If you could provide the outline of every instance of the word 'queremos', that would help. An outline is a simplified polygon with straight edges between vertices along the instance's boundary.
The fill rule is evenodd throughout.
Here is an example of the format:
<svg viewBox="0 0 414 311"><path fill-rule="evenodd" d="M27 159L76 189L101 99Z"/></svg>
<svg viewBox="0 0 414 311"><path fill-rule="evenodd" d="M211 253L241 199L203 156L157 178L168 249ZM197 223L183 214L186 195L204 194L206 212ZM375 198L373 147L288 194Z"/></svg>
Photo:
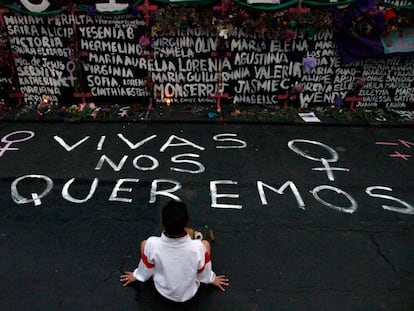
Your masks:
<svg viewBox="0 0 414 311"><path fill-rule="evenodd" d="M317 141L302 139L293 139L288 142L289 149L301 157L320 163L323 166L312 169L326 174L327 179L331 182L335 182L335 175L337 171L347 172L351 169L333 166L339 159L337 152L329 146ZM49 176L40 174L29 174L16 178L10 185L12 200L17 204L33 204L37 206L42 205L47 196L55 190L55 183ZM358 203L348 192L333 185L319 185L309 190L314 199L323 206L342 213L351 214L357 211ZM239 202L240 196L237 192L238 181L231 179L209 180L210 205L212 208L225 209L242 209L243 205ZM275 201L275 195L283 195L289 192L295 198L298 209L306 210L306 204L299 189L293 180L283 181L277 185L267 183L262 180L257 180L255 187L262 206L269 205L269 196ZM414 215L414 205L391 195L393 188L382 185L367 186L365 192L369 197L384 200L381 207L385 210L408 215ZM171 171L187 174L203 174L206 168L198 153L185 152L170 156ZM180 201L180 190L184 187L180 181L167 178L160 178L150 181L149 198L148 203L156 203L159 197L166 197ZM111 192L108 197L108 201L125 203L130 204L134 202L134 190L133 186L141 182L139 178L120 178L115 181ZM59 190L63 199L74 204L81 204L92 200L100 182L99 178L95 177L90 180L88 193L82 197L75 197L71 191L72 187L76 184L76 178L69 178ZM245 149L249 145L235 133L222 133L212 136L216 149ZM205 147L186 138L171 134L165 143L161 145L159 152L163 154L167 149L190 148L196 152L205 151ZM4 136L0 141L5 144L0 150L0 158L8 151L15 151L19 149L10 146L33 138L36 134L31 131L17 131ZM160 166L160 162L156 157L146 154L139 154L132 159L132 166L139 171L156 171ZM129 155L124 155L116 161L104 153L99 159L94 169L99 172L106 165L115 172L120 172L129 159ZM54 141L67 152L72 152L88 141L91 136L86 136L73 144L68 144L66 140L59 136L54 136ZM126 144L130 150L135 150L155 139L157 135L150 135L137 142L133 142L127 137L118 132L118 139ZM308 145L319 148L324 153L329 155L325 158L312 155L303 147ZM107 136L100 136L95 150L102 150ZM329 202L323 194L328 192L337 196L336 202ZM27 184L37 190L41 184L42 191L27 191ZM26 186L24 194L19 191L24 183ZM339 206L338 201L342 202L343 206ZM27 136L21 139L22 134ZM14 136L21 138L11 139Z"/></svg>

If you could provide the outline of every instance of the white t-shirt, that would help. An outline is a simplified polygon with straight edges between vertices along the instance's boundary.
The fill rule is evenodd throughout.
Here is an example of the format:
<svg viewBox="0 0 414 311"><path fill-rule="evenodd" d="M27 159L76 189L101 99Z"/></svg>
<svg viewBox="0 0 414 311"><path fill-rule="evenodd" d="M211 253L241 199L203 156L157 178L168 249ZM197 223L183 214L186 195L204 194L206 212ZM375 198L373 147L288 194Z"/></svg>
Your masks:
<svg viewBox="0 0 414 311"><path fill-rule="evenodd" d="M155 287L161 295L171 300L178 302L183 302L192 298L196 293L201 282L206 283L213 283L216 276L212 269L210 257L205 247L200 240L192 240L189 235L179 238L169 238L163 232L160 237L149 237L145 245L144 254L141 254L141 259L138 266L134 271L133 274L136 279L143 282L153 277Z"/></svg>

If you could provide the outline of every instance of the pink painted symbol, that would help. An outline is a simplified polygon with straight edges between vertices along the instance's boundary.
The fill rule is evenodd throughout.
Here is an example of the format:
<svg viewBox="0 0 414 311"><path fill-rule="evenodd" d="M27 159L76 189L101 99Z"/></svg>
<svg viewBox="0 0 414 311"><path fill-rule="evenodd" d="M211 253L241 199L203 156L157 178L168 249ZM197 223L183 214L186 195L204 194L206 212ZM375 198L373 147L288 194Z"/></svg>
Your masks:
<svg viewBox="0 0 414 311"><path fill-rule="evenodd" d="M399 139L399 142L405 146L405 147L410 148L412 147L410 146L414 146L414 143L412 142L411 142L404 140Z"/></svg>
<svg viewBox="0 0 414 311"><path fill-rule="evenodd" d="M228 6L227 5L226 1L223 0L221 5L219 6L213 6L213 10L216 11L220 11L222 16L224 16Z"/></svg>
<svg viewBox="0 0 414 311"><path fill-rule="evenodd" d="M3 147L0 147L0 157L2 157L5 152L8 151L15 151L20 149L18 148L11 147L12 144L25 141L30 139L35 136L34 132L30 131L16 131L11 133L10 133L1 138L1 142L5 144ZM9 138L15 135L23 135L21 134L27 135L29 136L15 139L12 139Z"/></svg>
<svg viewBox="0 0 414 311"><path fill-rule="evenodd" d="M381 145L388 145L393 146L398 145L398 143L388 142L377 142L374 144Z"/></svg>
<svg viewBox="0 0 414 311"><path fill-rule="evenodd" d="M216 100L217 112L221 113L221 98L228 98L230 94L226 93L216 92L218 93L209 96L209 98L215 98Z"/></svg>
<svg viewBox="0 0 414 311"><path fill-rule="evenodd" d="M414 146L414 143L412 142L400 139L397 140L403 145L408 148L411 148L411 146ZM395 146L399 144L395 142L377 142L374 144L383 145L390 145Z"/></svg>
<svg viewBox="0 0 414 311"><path fill-rule="evenodd" d="M400 158L405 160L407 161L409 157L410 159L411 155L405 154L403 154L397 151L394 152L396 153L390 154L390 157Z"/></svg>
<svg viewBox="0 0 414 311"><path fill-rule="evenodd" d="M157 5L150 5L148 0L144 0L144 2L143 4L138 6L138 9L142 11L144 13L144 17L147 26L150 26L150 15L151 11L155 11L159 8L158 7Z"/></svg>
<svg viewBox="0 0 414 311"><path fill-rule="evenodd" d="M308 13L310 12L310 8L306 8L302 7L302 1L299 1L297 7L298 8L290 8L289 11L291 13L296 13L303 14Z"/></svg>
<svg viewBox="0 0 414 311"><path fill-rule="evenodd" d="M285 94L283 94L277 95L277 99L282 101L283 99L284 101L284 108L287 108L288 106L288 102L289 94L287 93Z"/></svg>
<svg viewBox="0 0 414 311"><path fill-rule="evenodd" d="M359 96L353 96L349 97L345 97L345 99L343 99L347 102L350 102L350 109L354 111L355 109L355 103L356 103L363 100L363 97Z"/></svg>
<svg viewBox="0 0 414 311"><path fill-rule="evenodd" d="M18 106L22 105L22 98L26 97L25 96L25 94L18 92L11 92L13 93L9 93L9 97L12 98L18 98Z"/></svg>
<svg viewBox="0 0 414 311"><path fill-rule="evenodd" d="M398 139L398 142L400 143L394 142L385 142L381 141L377 142L374 143L378 145L393 146L397 146L400 144L401 144L407 148L411 149L411 146L414 146L414 143L412 142L400 139ZM395 158L399 158L407 161L411 156L412 155L401 153L398 151L394 151L394 153L389 155L391 157Z"/></svg>
<svg viewBox="0 0 414 311"><path fill-rule="evenodd" d="M4 13L8 13L10 11L7 9L1 8L0 11L0 25L4 27L5 27L5 22L3 16Z"/></svg>
<svg viewBox="0 0 414 311"><path fill-rule="evenodd" d="M217 89L218 87L218 92L215 93L217 94L210 95L210 98L216 98L216 102L217 112L220 113L221 113L222 108L221 105L221 99L224 98L228 98L229 96L229 94L223 92L223 88L221 80L222 70L222 60L220 57L219 62L219 68L218 72L220 76L218 80ZM219 55L220 54L214 51L211 54L212 57L218 57ZM226 52L225 55L227 57L231 56L231 54L230 52Z"/></svg>
<svg viewBox="0 0 414 311"><path fill-rule="evenodd" d="M93 97L92 93L78 92L79 93L74 93L73 96L77 98L82 98L82 103L86 103L86 98L88 98Z"/></svg>

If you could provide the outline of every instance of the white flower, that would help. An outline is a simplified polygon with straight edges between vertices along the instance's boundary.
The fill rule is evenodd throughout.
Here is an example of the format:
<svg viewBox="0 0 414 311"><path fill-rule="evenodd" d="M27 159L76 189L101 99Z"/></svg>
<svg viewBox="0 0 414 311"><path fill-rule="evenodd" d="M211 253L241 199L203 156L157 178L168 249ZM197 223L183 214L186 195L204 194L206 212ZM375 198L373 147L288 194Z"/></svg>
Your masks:
<svg viewBox="0 0 414 311"><path fill-rule="evenodd" d="M228 34L229 32L227 28L223 27L219 27L219 37L223 37L224 39L228 39Z"/></svg>

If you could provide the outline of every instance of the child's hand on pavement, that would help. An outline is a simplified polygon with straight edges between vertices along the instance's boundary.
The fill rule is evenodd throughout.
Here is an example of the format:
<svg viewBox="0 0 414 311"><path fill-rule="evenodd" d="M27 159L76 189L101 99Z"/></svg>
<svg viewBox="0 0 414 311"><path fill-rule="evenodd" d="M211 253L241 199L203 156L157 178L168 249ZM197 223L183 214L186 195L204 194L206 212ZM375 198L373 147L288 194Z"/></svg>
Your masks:
<svg viewBox="0 0 414 311"><path fill-rule="evenodd" d="M222 286L229 286L229 279L226 278L225 275L219 275L221 276L216 276L216 277L213 283L216 286L222 291L225 291L225 288Z"/></svg>
<svg viewBox="0 0 414 311"><path fill-rule="evenodd" d="M128 271L126 271L125 274L121 275L120 280L122 282L124 282L123 286L126 286L135 281L136 281L135 277L134 277L132 272Z"/></svg>

